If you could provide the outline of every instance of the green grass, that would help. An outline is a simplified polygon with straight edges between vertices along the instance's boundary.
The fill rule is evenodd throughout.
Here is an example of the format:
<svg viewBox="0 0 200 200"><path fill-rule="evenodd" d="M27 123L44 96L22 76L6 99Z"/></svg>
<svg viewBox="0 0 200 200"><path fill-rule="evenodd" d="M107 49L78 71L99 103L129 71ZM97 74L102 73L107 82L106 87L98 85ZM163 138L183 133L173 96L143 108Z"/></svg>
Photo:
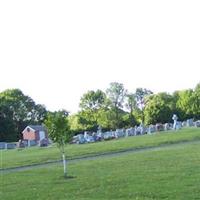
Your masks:
<svg viewBox="0 0 200 200"><path fill-rule="evenodd" d="M164 144L176 143L178 142L187 141L200 140L200 129L196 128L189 128L174 132L174 131L156 133L155 135L136 136L114 140L90 144L78 145L70 145L66 146L66 154L69 159L71 158L97 154L102 153L109 152L113 152L133 148L149 147L158 146ZM36 147L28 148L20 150L17 149L13 150L1 150L1 168L6 168L27 165L39 163L44 162L57 160L61 159L59 151L55 146L51 147L43 148Z"/></svg>
<svg viewBox="0 0 200 200"><path fill-rule="evenodd" d="M100 158L93 160L81 161L69 164L69 175L73 176L73 179L64 179L62 176L62 166L58 165L53 165L50 167L29 170L15 173L1 174L1 180L0 184L1 188L0 198L6 200L14 199L19 200L33 199L50 200L90 199L125 199L148 200L160 200L164 199L175 200L186 200L199 199L200 195L200 142L192 144L179 144L168 147L164 147L158 150L153 150L142 152L128 153L125 155Z"/></svg>

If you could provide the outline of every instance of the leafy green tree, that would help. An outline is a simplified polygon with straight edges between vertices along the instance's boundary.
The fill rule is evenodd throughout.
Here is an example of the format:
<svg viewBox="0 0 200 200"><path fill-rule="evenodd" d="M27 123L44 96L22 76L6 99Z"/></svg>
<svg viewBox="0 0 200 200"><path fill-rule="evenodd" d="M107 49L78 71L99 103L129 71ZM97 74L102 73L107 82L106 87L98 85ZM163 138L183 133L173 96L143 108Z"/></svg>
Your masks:
<svg viewBox="0 0 200 200"><path fill-rule="evenodd" d="M77 114L78 120L78 124L80 124L82 128L83 131L88 130L93 131L97 130L98 125L97 114L98 116L97 112L99 111L93 112L92 110L86 109L88 110L83 110L77 113L79 114Z"/></svg>
<svg viewBox="0 0 200 200"><path fill-rule="evenodd" d="M136 105L136 109L139 115L141 115L141 122L144 123L144 117L145 117L144 113L144 109L147 103L148 98L147 97L152 94L153 94L153 92L145 88L137 88L135 94Z"/></svg>
<svg viewBox="0 0 200 200"><path fill-rule="evenodd" d="M179 119L181 120L185 120L189 118L192 118L194 114L192 110L192 107L195 106L195 100L193 99L194 95L194 93L192 89L190 89L188 90L176 91L173 95L176 101L176 108L177 112L179 115Z"/></svg>
<svg viewBox="0 0 200 200"><path fill-rule="evenodd" d="M131 93L129 93L125 96L127 97L127 101L125 105L129 112L129 116L127 119L127 117L125 118L129 121L129 125L132 126L136 125L136 123L137 123L134 115L134 111L136 108L136 103L137 105L136 101L136 97L135 94Z"/></svg>
<svg viewBox="0 0 200 200"><path fill-rule="evenodd" d="M104 92L100 90L96 90L98 91L89 91L82 96L80 101L80 105L79 105L82 110L86 110L89 109L93 111L95 111L101 108L105 105L106 100L106 96Z"/></svg>
<svg viewBox="0 0 200 200"><path fill-rule="evenodd" d="M198 120L199 118L200 120L200 82L195 88L195 89L191 98L192 98L192 103L191 106L190 104L191 108L194 118Z"/></svg>
<svg viewBox="0 0 200 200"><path fill-rule="evenodd" d="M81 109L81 110L77 115L78 122L77 126L79 124L82 126L83 130L87 130L96 131L99 125L98 122L100 110L104 109L106 105L106 96L104 92L100 90L96 90L98 91L89 91L82 96L80 102L79 106Z"/></svg>
<svg viewBox="0 0 200 200"><path fill-rule="evenodd" d="M79 122L79 118L78 114L80 113L75 113L77 114L70 115L69 114L68 119L70 127L71 130L76 133L83 132L85 130L86 130L84 126L84 125Z"/></svg>
<svg viewBox="0 0 200 200"><path fill-rule="evenodd" d="M118 128L120 127L121 115L120 115L122 112L124 102L124 98L125 98L127 92L124 87L122 83L115 82L111 82L109 87L106 91L106 93L110 101L110 106L112 110L115 114L114 119L115 125L114 123L114 128Z"/></svg>
<svg viewBox="0 0 200 200"><path fill-rule="evenodd" d="M13 114L10 109L8 105L5 104L5 102L1 101L1 97L0 100L0 141L4 141L9 142L15 141L18 136L18 133L15 124L13 122L12 118Z"/></svg>
<svg viewBox="0 0 200 200"><path fill-rule="evenodd" d="M47 112L44 106L39 104L36 104L30 97L23 94L21 90L17 89L9 89L11 90L6 90L0 93L0 120L4 120L9 121L8 125L4 125L4 130L0 130L0 139L3 133L4 137L1 139L5 139L5 141L14 141L18 140L21 136L21 133L24 128L29 124L39 124L43 122L45 118ZM12 127L12 130L9 129L9 127ZM7 128L5 127L8 126ZM11 136L12 133L12 138Z"/></svg>
<svg viewBox="0 0 200 200"><path fill-rule="evenodd" d="M68 112L64 110L60 111L54 112L53 113L49 113L46 120L45 119L45 124L48 131L48 133L53 142L55 142L57 145L62 155L64 171L64 177L67 177L66 159L65 154L65 144L70 142L72 135L73 135L69 125L68 118Z"/></svg>
<svg viewBox="0 0 200 200"><path fill-rule="evenodd" d="M146 106L144 111L145 117L145 124L149 124L164 123L171 121L172 115L174 112L174 99L172 95L165 93L158 93L160 94L153 95L150 97L148 102Z"/></svg>

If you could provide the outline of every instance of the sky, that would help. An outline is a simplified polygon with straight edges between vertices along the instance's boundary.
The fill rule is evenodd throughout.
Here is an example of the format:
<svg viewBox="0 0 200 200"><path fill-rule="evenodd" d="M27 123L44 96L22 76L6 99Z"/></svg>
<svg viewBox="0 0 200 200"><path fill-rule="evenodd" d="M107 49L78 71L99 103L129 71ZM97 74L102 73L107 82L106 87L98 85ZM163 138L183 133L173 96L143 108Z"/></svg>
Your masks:
<svg viewBox="0 0 200 200"><path fill-rule="evenodd" d="M65 109L72 113L77 112L81 96L89 90L102 89L104 92L111 82L123 83L125 88L134 93L136 88L141 87L149 89L156 93L161 92L171 92L184 89L194 88L200 81L200 0L170 0L166 1L162 0L119 0L46 0L22 1L0 0L0 92L12 88L20 88L24 94L30 96L37 103L44 104L50 111Z"/></svg>

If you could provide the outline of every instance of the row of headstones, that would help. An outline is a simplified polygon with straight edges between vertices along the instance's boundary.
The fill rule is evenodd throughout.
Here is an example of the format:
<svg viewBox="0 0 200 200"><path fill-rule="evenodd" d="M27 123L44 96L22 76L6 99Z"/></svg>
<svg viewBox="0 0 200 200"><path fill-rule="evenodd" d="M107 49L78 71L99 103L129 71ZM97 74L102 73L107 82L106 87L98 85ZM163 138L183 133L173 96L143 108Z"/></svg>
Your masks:
<svg viewBox="0 0 200 200"><path fill-rule="evenodd" d="M37 145L41 147L48 146L49 143L48 140L44 139L38 142L34 140L19 140L19 142L8 143L4 142L0 142L0 149L9 149L22 148L35 146Z"/></svg>
<svg viewBox="0 0 200 200"><path fill-rule="evenodd" d="M181 129L183 127L191 127L193 126L200 127L200 120L195 122L194 123L193 119L189 119L186 121L182 122L178 121L175 125L171 123L159 124L161 123L154 125L150 125L146 127L142 125L133 127L128 129L118 129L115 131L110 131L104 132L98 131L95 133L94 131L91 135L87 132L83 133L85 134L80 134L76 136L74 136L73 141L72 143L76 143L81 144L94 142L104 140L108 140L123 137L134 136L148 134L154 134L154 133L162 131L177 130Z"/></svg>
<svg viewBox="0 0 200 200"><path fill-rule="evenodd" d="M0 142L0 149L14 149L18 146L17 145L16 143L12 143Z"/></svg>

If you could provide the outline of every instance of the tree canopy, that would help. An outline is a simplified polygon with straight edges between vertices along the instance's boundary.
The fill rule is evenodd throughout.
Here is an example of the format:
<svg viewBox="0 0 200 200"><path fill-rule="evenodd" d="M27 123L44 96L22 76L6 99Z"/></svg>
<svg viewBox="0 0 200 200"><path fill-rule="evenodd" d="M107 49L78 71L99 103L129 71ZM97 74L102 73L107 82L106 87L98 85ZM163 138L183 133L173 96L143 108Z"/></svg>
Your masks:
<svg viewBox="0 0 200 200"><path fill-rule="evenodd" d="M46 108L42 105L38 104L35 103L33 99L28 96L24 95L21 90L17 89L9 89L0 93L0 141L16 141L21 138L21 133L26 126L32 124L39 124L43 123L46 116L47 112Z"/></svg>
<svg viewBox="0 0 200 200"><path fill-rule="evenodd" d="M103 130L107 130L125 127L132 127L142 122L146 124L152 124L170 122L173 114L174 113L178 114L179 120L185 120L189 118L200 119L200 83L198 83L194 89L188 89L174 92L173 94L166 93L164 92L156 94L145 88L138 88L134 91L127 91L122 83L112 82L106 90L107 91L97 90L91 90L87 92L81 97L79 107L80 105L80 110L76 113L67 117L68 123L64 123L70 126L65 128L70 129L78 133L88 130L89 131L97 131L98 127L101 126ZM21 133L27 125L42 124L46 118L47 114L50 113L49 117L53 114L46 110L45 106L35 103L31 97L24 95L22 91L18 89L9 89L0 93L0 141L16 141L21 138ZM58 113L54 113L54 115L58 115ZM67 116L70 113L66 112Z"/></svg>

